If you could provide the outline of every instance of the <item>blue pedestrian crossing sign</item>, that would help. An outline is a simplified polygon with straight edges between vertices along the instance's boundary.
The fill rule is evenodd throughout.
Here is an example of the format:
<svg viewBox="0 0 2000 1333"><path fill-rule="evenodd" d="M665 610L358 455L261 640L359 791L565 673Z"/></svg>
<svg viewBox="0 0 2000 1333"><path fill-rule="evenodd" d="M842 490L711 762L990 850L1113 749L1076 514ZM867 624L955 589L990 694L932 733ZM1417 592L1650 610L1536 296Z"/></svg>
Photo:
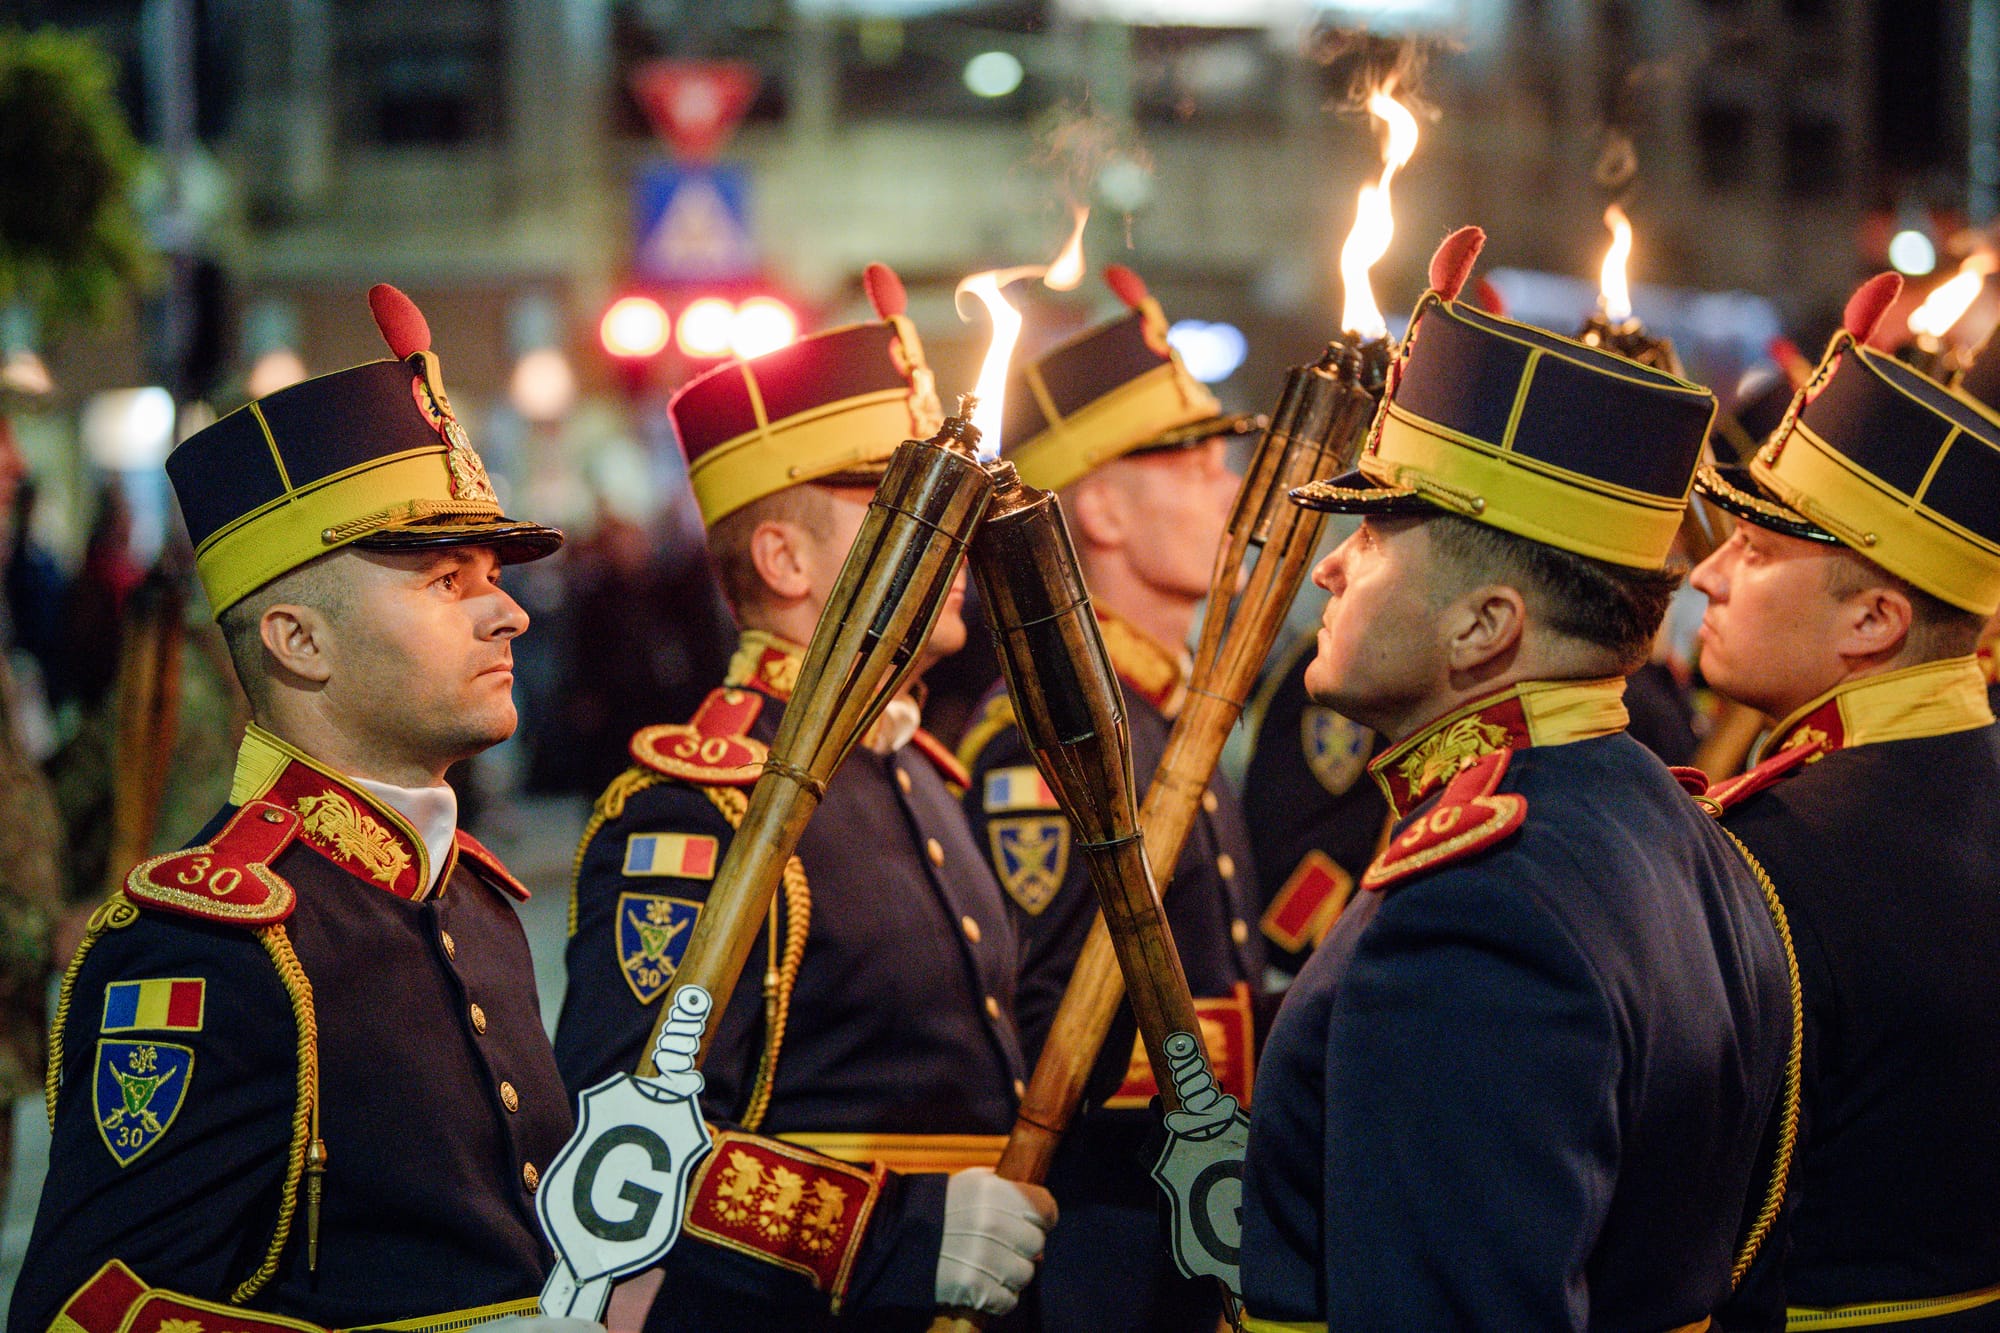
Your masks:
<svg viewBox="0 0 2000 1333"><path fill-rule="evenodd" d="M729 164L694 166L660 162L643 168L634 183L635 248L634 271L640 278L662 283L729 281L754 276L758 258L748 224L749 179L745 167Z"/></svg>

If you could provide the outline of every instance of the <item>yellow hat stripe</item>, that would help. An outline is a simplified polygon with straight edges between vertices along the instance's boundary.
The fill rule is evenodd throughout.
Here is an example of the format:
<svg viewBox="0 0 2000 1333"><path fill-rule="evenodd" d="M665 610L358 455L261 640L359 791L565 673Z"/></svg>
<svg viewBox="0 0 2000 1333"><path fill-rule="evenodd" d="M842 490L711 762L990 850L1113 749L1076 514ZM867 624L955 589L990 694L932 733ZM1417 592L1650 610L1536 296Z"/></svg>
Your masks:
<svg viewBox="0 0 2000 1333"><path fill-rule="evenodd" d="M749 381L760 426L704 452L690 467L690 480L705 524L710 524L754 501L792 486L886 459L913 428L909 390L903 386L845 399L783 419L774 426L766 422L753 375Z"/></svg>
<svg viewBox="0 0 2000 1333"><path fill-rule="evenodd" d="M1027 484L1051 491L1067 487L1101 464L1144 447L1166 432L1220 414L1220 404L1204 390L1191 395L1173 361L1163 361L1160 366L1083 405L1066 418L1056 416L1043 404L1051 423L1045 430L1005 452Z"/></svg>
<svg viewBox="0 0 2000 1333"><path fill-rule="evenodd" d="M1626 566L1658 569L1666 559L1685 508L1685 499L1671 499L1608 483L1495 447L1410 414L1391 402L1386 409L1376 450L1362 459L1362 471L1379 482L1414 489L1436 500L1437 489L1461 502L1447 504L1482 522L1571 552Z"/></svg>
<svg viewBox="0 0 2000 1333"><path fill-rule="evenodd" d="M1926 592L1964 610L1989 615L2000 606L2000 547L1900 492L1854 463L1802 422L1797 421L1773 464L1761 452L1751 465L1752 474L1786 504L1842 537L1862 555Z"/></svg>
<svg viewBox="0 0 2000 1333"><path fill-rule="evenodd" d="M250 415L258 426L279 476L280 484L288 495L292 488L288 470L267 420L260 407L255 401L248 405Z"/></svg>
<svg viewBox="0 0 2000 1333"><path fill-rule="evenodd" d="M382 458L285 495L215 532L197 552L197 569L217 615L265 582L367 533L368 529L358 529L343 541L327 542L325 532L364 513L390 510L413 501L455 505L442 447Z"/></svg>

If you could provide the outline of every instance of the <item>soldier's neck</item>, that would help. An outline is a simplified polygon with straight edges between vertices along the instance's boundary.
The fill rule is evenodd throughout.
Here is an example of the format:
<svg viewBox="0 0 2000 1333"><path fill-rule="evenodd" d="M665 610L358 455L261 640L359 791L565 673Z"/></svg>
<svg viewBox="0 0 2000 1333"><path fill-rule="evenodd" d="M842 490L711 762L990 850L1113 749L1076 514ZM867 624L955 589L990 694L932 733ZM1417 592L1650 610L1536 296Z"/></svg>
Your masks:
<svg viewBox="0 0 2000 1333"><path fill-rule="evenodd" d="M1092 559L1085 555L1080 562L1094 604L1111 611L1173 654L1187 647L1200 599L1150 583L1122 559Z"/></svg>
<svg viewBox="0 0 2000 1333"><path fill-rule="evenodd" d="M418 757L311 707L287 707L283 701L274 700L272 707L259 711L256 724L338 774L405 788L435 787L444 784L446 770L458 757Z"/></svg>

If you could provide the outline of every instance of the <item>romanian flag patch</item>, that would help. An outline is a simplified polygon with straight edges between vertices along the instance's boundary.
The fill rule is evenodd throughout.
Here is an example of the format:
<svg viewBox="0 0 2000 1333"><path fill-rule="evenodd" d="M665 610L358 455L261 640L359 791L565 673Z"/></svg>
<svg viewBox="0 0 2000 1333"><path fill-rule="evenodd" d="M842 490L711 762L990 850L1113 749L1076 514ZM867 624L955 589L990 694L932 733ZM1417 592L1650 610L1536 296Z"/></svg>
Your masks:
<svg viewBox="0 0 2000 1333"><path fill-rule="evenodd" d="M626 877L668 877L710 880L715 874L719 857L719 840L714 836L676 833L642 833L628 836L622 872Z"/></svg>
<svg viewBox="0 0 2000 1333"><path fill-rule="evenodd" d="M200 978L164 978L115 982L106 987L101 1032L107 1034L134 1031L201 1031L204 1023L205 1003L205 981Z"/></svg>
<svg viewBox="0 0 2000 1333"><path fill-rule="evenodd" d="M1002 813L1020 810L1054 810L1060 807L1038 768L1030 765L993 770L984 777L983 804L987 813Z"/></svg>

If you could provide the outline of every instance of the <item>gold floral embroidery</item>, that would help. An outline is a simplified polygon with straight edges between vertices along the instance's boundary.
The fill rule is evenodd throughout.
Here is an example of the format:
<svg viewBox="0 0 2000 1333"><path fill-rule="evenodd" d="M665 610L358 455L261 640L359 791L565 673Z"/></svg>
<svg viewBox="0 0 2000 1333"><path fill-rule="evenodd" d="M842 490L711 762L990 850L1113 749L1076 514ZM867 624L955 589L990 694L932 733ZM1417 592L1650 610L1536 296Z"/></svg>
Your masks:
<svg viewBox="0 0 2000 1333"><path fill-rule="evenodd" d="M1825 746L1829 739L1828 734L1819 728L1808 726L1802 726L1787 739L1780 750L1790 750L1800 748L1820 748Z"/></svg>
<svg viewBox="0 0 2000 1333"><path fill-rule="evenodd" d="M847 1206L847 1194L827 1180L814 1181L808 1192L810 1209L800 1221L801 1242L808 1251L817 1254L828 1252L838 1237Z"/></svg>
<svg viewBox="0 0 2000 1333"><path fill-rule="evenodd" d="M390 887L412 863L409 853L388 830L336 791L328 791L322 794L302 796L295 802L306 833L330 843L339 854L361 863L373 878Z"/></svg>
<svg viewBox="0 0 2000 1333"><path fill-rule="evenodd" d="M1436 783L1447 780L1481 757L1506 747L1508 733L1504 727L1482 721L1476 716L1469 716L1455 722L1427 738L1400 761L1397 771L1414 795L1423 793Z"/></svg>

